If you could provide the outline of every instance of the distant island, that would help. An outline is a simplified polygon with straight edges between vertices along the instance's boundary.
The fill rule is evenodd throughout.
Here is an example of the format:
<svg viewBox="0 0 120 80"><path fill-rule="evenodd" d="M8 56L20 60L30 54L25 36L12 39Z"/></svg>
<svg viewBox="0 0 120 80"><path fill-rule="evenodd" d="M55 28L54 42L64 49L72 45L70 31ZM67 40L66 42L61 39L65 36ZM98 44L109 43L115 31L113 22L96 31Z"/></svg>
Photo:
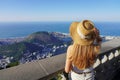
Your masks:
<svg viewBox="0 0 120 80"><path fill-rule="evenodd" d="M56 32L52 32L40 31L41 32L37 32L33 33L26 37L16 38L0 39L0 69L4 69L7 68L21 64L22 64L36 60L38 60L51 57L52 56L53 56L64 53L66 52L67 48L72 42L71 38L70 38L69 34L60 33ZM120 38L120 37L106 36L102 36L103 40L104 41L113 39Z"/></svg>

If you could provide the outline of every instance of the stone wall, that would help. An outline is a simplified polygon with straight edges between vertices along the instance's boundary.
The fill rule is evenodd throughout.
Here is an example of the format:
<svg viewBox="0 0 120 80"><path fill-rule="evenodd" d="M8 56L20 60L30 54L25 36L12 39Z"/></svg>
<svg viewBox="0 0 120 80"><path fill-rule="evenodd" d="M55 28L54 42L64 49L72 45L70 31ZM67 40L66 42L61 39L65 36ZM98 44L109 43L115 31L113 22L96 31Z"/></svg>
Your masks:
<svg viewBox="0 0 120 80"><path fill-rule="evenodd" d="M38 60L24 64L23 64L13 67L6 69L0 70L0 80L49 80L57 75L58 73L63 72L65 64L65 60L66 56L65 54L60 54L62 55L58 55L53 57L40 60ZM116 39L111 41L105 42L103 43L102 46L101 52L98 57L95 64L94 63L94 67L96 71L96 79L99 80L112 80L112 79L117 72L118 69L120 69L120 39Z"/></svg>

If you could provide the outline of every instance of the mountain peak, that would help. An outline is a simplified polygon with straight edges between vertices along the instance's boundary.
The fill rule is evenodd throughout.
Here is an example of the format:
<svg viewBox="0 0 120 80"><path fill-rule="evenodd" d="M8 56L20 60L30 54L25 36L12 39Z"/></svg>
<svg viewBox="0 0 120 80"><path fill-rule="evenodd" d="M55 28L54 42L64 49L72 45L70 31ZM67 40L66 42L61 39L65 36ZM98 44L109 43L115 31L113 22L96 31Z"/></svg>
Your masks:
<svg viewBox="0 0 120 80"><path fill-rule="evenodd" d="M48 44L58 44L62 42L62 41L58 39L58 38L54 36L55 35L51 33L53 32L39 31L41 32L36 32L32 34L27 37L26 41L34 43Z"/></svg>

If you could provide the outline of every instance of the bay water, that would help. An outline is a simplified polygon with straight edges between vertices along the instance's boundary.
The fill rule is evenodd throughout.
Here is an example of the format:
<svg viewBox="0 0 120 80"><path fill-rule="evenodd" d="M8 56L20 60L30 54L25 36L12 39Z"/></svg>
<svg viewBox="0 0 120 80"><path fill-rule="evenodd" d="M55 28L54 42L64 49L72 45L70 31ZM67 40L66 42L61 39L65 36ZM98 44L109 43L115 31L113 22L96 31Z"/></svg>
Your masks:
<svg viewBox="0 0 120 80"><path fill-rule="evenodd" d="M72 22L0 22L0 38L10 38L23 37L27 36L35 32L40 31L45 31L54 32L69 33L69 29L70 25ZM100 34L106 36L120 36L120 22L94 22L95 26L100 30Z"/></svg>

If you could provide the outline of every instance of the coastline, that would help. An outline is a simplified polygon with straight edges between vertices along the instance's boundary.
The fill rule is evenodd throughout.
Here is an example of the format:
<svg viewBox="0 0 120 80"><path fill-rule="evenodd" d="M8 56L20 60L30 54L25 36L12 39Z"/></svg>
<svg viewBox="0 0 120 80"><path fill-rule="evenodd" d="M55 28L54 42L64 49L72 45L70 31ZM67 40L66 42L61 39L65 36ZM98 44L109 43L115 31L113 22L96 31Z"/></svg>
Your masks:
<svg viewBox="0 0 120 80"><path fill-rule="evenodd" d="M24 41L28 36L32 34L32 33L27 36L19 37L14 37L4 38L0 38L0 42L3 42L12 43ZM106 41L114 39L120 39L120 36L113 36L105 35L101 35L102 39L103 37L103 42L105 40ZM55 33L60 34L61 34L67 37L70 37L69 33L55 32L49 32L52 33L57 34ZM56 37L59 36L61 35L56 35ZM50 31L45 31L48 32Z"/></svg>

